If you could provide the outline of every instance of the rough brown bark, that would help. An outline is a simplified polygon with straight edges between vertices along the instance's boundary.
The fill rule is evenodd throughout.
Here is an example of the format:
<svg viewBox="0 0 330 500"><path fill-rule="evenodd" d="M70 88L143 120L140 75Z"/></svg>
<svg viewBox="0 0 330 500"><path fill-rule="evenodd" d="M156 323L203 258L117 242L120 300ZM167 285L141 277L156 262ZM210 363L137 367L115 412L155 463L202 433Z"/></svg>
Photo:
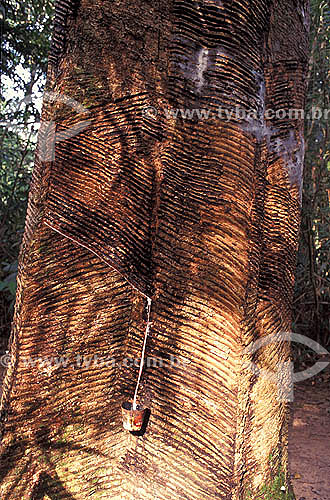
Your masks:
<svg viewBox="0 0 330 500"><path fill-rule="evenodd" d="M292 288L299 219L303 141L301 120L265 120L266 109L303 108L307 52L307 2L288 0L181 1L83 1L78 5L59 0L57 7L57 29L50 61L47 89L69 97L88 109L81 114L60 103L45 103L43 119L56 121L56 129L44 126L41 131L20 262L19 286L11 346L11 365L7 372L1 406L3 431L1 471L3 500L48 498L186 500L258 498L259 489L282 474L287 487L287 403L278 399L275 384L245 367L250 360L269 371L289 357L288 346L282 341L263 348L252 356L245 349L264 336L289 330ZM139 358L145 327L145 295L152 297L152 333L147 346L147 355L165 360L165 366L145 368L139 399L152 409L146 433L142 436L128 435L121 427L120 402L133 395L138 368L121 365L125 358ZM166 109L206 108L216 112L219 106L230 111L236 106L256 112L256 119L186 120L166 117ZM79 368L75 362L77 354L116 358L116 365ZM67 366L28 366L25 359L63 355L73 361ZM63 130L87 119L90 123L75 135L64 140ZM171 358L190 361L183 366L171 366ZM57 139L53 160L50 153L55 132ZM157 109L157 115L143 112L150 105ZM50 151L45 158L45 143Z"/></svg>

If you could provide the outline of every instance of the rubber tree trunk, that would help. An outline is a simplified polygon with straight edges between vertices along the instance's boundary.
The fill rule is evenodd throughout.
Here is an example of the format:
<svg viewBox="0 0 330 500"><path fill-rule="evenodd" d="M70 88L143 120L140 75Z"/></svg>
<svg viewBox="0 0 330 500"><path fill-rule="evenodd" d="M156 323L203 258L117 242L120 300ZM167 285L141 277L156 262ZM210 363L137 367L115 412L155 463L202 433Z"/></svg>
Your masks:
<svg viewBox="0 0 330 500"><path fill-rule="evenodd" d="M291 301L299 220L303 157L303 119L288 112L304 106L307 53L308 13L307 0L162 0L154 1L58 0L41 128L20 259L17 302L11 340L10 363L5 380L2 400L1 499L179 500L290 498L287 467L288 398L281 389L289 387L289 347L282 334L290 330ZM152 411L145 432L135 436L122 428L121 403L133 397L138 375L138 363L145 334L147 297L152 298L151 325L138 400ZM271 338L262 348L255 341ZM202 108L209 116L197 114Z"/></svg>

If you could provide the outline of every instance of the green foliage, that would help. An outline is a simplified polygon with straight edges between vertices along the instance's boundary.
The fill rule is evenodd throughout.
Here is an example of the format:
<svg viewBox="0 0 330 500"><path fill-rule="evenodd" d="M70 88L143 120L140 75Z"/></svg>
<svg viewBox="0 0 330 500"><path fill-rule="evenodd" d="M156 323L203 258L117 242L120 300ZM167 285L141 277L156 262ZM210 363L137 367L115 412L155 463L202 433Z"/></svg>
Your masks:
<svg viewBox="0 0 330 500"><path fill-rule="evenodd" d="M247 491L245 498L245 500L295 500L295 496L293 492L281 489L285 483L285 478L283 473L279 472L277 476L271 481L270 481L263 486L257 494L252 494L251 491Z"/></svg>
<svg viewBox="0 0 330 500"><path fill-rule="evenodd" d="M40 105L36 106L44 84L50 40L53 5L53 1L45 0L30 2L10 0L0 5L1 51L1 93L0 110L1 114L0 131L0 349L4 347L9 335L15 297L18 253L23 232L29 184L31 174L38 127L40 118Z"/></svg>
<svg viewBox="0 0 330 500"><path fill-rule="evenodd" d="M328 89L328 85L330 73L330 7L329 2L322 0L311 0L311 51L309 67L308 90L306 107L307 115L305 132L306 152L303 197L302 228L296 275L296 284L294 304L294 331L314 338L323 345L330 347L330 243L329 237L330 217L330 139L329 132L330 110L330 99ZM320 119L312 117L312 108L321 110L323 114Z"/></svg>
<svg viewBox="0 0 330 500"><path fill-rule="evenodd" d="M0 283L0 291L6 290L15 298L16 288L17 262L15 260L13 263L2 263L4 264L3 269L3 271L6 275L5 279L1 282Z"/></svg>
<svg viewBox="0 0 330 500"><path fill-rule="evenodd" d="M14 303L16 288L17 261L20 243L23 232L27 197L29 181L33 158L33 144L27 138L25 142L19 134L5 129L0 131L0 140L2 144L2 155L0 167L0 270L0 313L1 317L0 332L1 337L6 339L8 337Z"/></svg>
<svg viewBox="0 0 330 500"><path fill-rule="evenodd" d="M1 68L1 73L9 77L14 84L16 90L26 90L25 82L17 72L17 68L19 65L30 73L35 72L34 78L36 81L45 74L46 70L53 10L53 1L45 0L30 1L10 0L4 2L2 11L4 12L3 26L2 30L3 36Z"/></svg>
<svg viewBox="0 0 330 500"><path fill-rule="evenodd" d="M287 483L287 474L282 470L280 466L276 464L275 454L271 453L268 460L269 468L272 472L272 479L266 482L257 492L253 492L253 488L247 488L244 496L244 500L295 500L295 496L291 487Z"/></svg>

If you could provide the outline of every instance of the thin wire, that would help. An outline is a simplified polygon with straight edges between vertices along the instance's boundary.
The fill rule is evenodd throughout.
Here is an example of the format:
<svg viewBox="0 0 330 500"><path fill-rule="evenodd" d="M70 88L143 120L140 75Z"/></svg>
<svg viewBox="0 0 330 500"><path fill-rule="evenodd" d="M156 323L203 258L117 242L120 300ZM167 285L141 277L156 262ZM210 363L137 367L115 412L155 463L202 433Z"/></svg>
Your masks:
<svg viewBox="0 0 330 500"><path fill-rule="evenodd" d="M151 324L150 319L151 307L152 301L148 296L147 299L147 322L144 339L144 342L142 350L140 365L138 378L135 390L132 409L136 411L136 402L138 391L143 369L145 355L146 343L150 328Z"/></svg>
<svg viewBox="0 0 330 500"><path fill-rule="evenodd" d="M80 242L76 239L63 232L56 228L46 221L43 223L53 230L58 233L82 247L86 249L95 255L111 268L116 270L126 281L132 288L148 299L148 296L144 293L138 288L130 281L127 278L124 274L120 272L117 268L112 265L107 261L98 253L87 246Z"/></svg>

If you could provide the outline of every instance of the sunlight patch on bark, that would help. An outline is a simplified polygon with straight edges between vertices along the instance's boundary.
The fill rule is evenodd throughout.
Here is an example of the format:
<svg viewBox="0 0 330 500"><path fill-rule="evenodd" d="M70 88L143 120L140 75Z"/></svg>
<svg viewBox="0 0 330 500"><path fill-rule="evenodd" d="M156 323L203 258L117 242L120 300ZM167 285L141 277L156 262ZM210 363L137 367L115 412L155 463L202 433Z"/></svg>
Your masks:
<svg viewBox="0 0 330 500"><path fill-rule="evenodd" d="M198 54L196 72L195 78L197 91L200 92L205 82L204 78L204 74L207 68L208 62L208 58L209 50L205 48L201 48Z"/></svg>

